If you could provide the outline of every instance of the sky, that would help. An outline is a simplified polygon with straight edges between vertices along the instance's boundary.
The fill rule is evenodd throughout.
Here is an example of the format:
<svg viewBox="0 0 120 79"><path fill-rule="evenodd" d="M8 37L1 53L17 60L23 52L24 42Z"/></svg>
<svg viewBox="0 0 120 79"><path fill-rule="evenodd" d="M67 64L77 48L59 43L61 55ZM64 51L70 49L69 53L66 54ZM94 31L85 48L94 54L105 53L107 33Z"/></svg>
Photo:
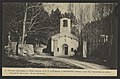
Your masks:
<svg viewBox="0 0 120 79"><path fill-rule="evenodd" d="M47 11L50 12L51 12L52 8L54 10L58 7L62 13L68 12L68 6L70 3L44 3L45 6L44 6ZM73 3L71 4L77 4L75 5L81 4L79 5L84 5L85 6L93 4L94 3ZM76 6L78 7L80 6Z"/></svg>
<svg viewBox="0 0 120 79"><path fill-rule="evenodd" d="M67 12L68 8L68 4L70 3L48 3L46 4L45 2L45 9L49 12L51 12L52 8L54 10L58 7L62 13L63 13Z"/></svg>

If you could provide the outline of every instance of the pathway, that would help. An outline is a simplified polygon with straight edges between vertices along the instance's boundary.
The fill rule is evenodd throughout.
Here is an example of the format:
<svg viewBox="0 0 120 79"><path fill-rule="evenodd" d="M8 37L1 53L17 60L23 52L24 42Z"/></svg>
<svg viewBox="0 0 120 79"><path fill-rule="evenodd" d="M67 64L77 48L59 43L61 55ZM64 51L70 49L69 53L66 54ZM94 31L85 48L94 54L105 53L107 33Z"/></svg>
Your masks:
<svg viewBox="0 0 120 79"><path fill-rule="evenodd" d="M71 64L85 69L107 69L107 67L100 65L92 63L80 61L77 60L64 58L51 56L44 56L36 55L31 57L42 58L46 59L50 58L54 61L61 62L68 64ZM35 61L31 61L35 63L37 62Z"/></svg>

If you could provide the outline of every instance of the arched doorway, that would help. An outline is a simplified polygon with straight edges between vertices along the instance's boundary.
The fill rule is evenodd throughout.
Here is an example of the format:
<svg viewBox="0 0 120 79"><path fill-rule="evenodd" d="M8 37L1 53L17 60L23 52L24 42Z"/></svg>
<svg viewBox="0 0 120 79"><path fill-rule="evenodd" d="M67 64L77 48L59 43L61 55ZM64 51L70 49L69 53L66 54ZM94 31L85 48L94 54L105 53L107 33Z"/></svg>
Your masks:
<svg viewBox="0 0 120 79"><path fill-rule="evenodd" d="M62 48L63 46L63 51L65 55L68 55L68 45L67 44L63 44Z"/></svg>

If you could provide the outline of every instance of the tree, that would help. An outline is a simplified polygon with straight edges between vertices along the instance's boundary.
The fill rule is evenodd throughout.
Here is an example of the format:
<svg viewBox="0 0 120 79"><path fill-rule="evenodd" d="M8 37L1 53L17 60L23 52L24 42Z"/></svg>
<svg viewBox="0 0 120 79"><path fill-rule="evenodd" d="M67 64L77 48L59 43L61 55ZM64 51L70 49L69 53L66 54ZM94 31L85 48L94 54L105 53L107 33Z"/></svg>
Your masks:
<svg viewBox="0 0 120 79"><path fill-rule="evenodd" d="M44 31L40 31L43 29L48 29L51 27L45 27L49 25L49 17L48 13L44 10L44 8L41 3L28 3L27 7L26 9L26 4L24 3L4 3L3 8L4 8L3 13L4 11L4 16L5 18L3 22L4 22L5 26L10 30L7 30L12 32L12 39L13 37L17 39L14 41L17 41L17 47L16 47L18 50L18 44L20 41L21 40L17 38L21 38L23 31L23 28L21 27L25 26L24 30L25 34L24 32L23 36L24 34L23 38L29 36L30 36L30 34L31 32L35 34L35 35L39 33L41 33L41 35L42 35ZM25 12L26 17L25 19L24 14ZM15 13L17 14L14 14ZM24 43L24 40L23 41ZM17 55L17 52L16 53Z"/></svg>
<svg viewBox="0 0 120 79"><path fill-rule="evenodd" d="M23 47L23 44L24 44L24 38L25 38L25 26L26 26L26 19L27 19L27 5L28 5L28 3L26 3L25 15L24 15L24 20L23 20L23 35L22 35L22 42L21 45ZM18 45L17 46L18 46ZM18 47L17 47L18 48Z"/></svg>
<svg viewBox="0 0 120 79"><path fill-rule="evenodd" d="M53 33L53 35L60 32L59 30L60 30L59 26L60 28L60 20L62 17L61 11L60 11L58 7L54 12L52 9L50 17L51 27L54 28Z"/></svg>
<svg viewBox="0 0 120 79"><path fill-rule="evenodd" d="M11 40L13 41L17 41L16 49L18 46L18 42L20 42L16 40L19 40L19 36L21 35L22 30L20 25L22 25L22 20L21 22L22 19L20 18L23 18L23 15L21 15L24 10L24 6L25 7L23 2L23 4L19 3L13 3L15 4L11 3L4 3L3 6L3 14L4 20L3 21L3 25L5 29L3 29L7 31L5 31L6 33L4 33L4 37L8 35L9 34L7 34L10 30L11 34L11 38L12 36ZM15 53L18 54L18 52ZM13 38L15 39L12 39ZM17 49L16 50L17 52Z"/></svg>
<svg viewBox="0 0 120 79"><path fill-rule="evenodd" d="M115 5L114 4L116 3L95 3L95 10L92 15L94 18L94 20L100 19L105 17L112 13L113 11L113 9Z"/></svg>

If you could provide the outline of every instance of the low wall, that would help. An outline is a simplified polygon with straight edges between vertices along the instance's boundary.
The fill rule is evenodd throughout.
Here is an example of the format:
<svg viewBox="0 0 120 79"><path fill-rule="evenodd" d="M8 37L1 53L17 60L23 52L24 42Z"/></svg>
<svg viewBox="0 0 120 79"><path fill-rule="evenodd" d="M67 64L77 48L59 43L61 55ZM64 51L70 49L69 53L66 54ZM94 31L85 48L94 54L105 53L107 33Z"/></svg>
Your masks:
<svg viewBox="0 0 120 79"><path fill-rule="evenodd" d="M23 47L23 51L21 51L21 44L19 44L19 46L18 53L21 54L25 54L25 53L29 55L35 54L34 53L34 49L32 44L24 44Z"/></svg>

